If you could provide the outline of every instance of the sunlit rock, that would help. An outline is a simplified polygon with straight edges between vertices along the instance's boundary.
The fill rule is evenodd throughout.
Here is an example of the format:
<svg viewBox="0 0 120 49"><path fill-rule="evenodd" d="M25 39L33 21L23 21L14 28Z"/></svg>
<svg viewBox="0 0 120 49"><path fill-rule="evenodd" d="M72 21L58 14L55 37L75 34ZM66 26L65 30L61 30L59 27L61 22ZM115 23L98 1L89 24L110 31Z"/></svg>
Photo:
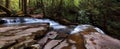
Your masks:
<svg viewBox="0 0 120 49"><path fill-rule="evenodd" d="M33 46L32 44L30 48L33 49L40 49L40 45L38 44L34 44Z"/></svg>
<svg viewBox="0 0 120 49"><path fill-rule="evenodd" d="M50 49L54 48L54 46L58 44L61 40L52 40L46 44L44 48L45 49Z"/></svg>
<svg viewBox="0 0 120 49"><path fill-rule="evenodd" d="M13 26L1 27L0 30L0 48L5 49L9 48L10 49L119 49L120 47L120 41L109 36L104 33L105 32L101 30L101 29L91 25L76 25L78 26L74 25L70 25L66 26L59 24L59 23L49 19L42 19L28 18L21 19L24 20L21 25L17 25L20 24L21 24L21 23L18 23L19 22L22 20L15 18L15 20L11 19L6 19L8 23L7 25L13 25ZM16 24L16 20L18 22ZM17 26L14 26L15 24ZM6 25L5 23L4 25Z"/></svg>
<svg viewBox="0 0 120 49"><path fill-rule="evenodd" d="M109 36L104 34L101 34L97 32L92 32L89 34L83 35L85 42L85 47L88 49L119 49L120 47L120 41Z"/></svg>

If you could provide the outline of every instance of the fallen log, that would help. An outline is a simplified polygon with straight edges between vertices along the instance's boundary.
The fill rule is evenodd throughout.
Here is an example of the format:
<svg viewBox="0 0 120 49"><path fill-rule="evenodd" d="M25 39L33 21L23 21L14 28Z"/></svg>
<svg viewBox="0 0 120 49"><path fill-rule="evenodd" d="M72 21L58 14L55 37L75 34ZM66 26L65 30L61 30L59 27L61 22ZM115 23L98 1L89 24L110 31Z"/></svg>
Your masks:
<svg viewBox="0 0 120 49"><path fill-rule="evenodd" d="M12 14L10 10L6 8L1 5L0 4L0 9L6 12L9 17L11 14Z"/></svg>

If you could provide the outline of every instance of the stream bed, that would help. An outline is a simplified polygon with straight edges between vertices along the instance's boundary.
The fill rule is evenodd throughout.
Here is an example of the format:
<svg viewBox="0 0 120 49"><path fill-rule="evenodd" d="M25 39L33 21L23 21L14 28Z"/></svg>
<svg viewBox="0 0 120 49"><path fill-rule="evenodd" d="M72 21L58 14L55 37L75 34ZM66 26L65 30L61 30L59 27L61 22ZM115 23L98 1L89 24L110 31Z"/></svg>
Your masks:
<svg viewBox="0 0 120 49"><path fill-rule="evenodd" d="M99 28L88 24L72 25L62 25L56 21L54 21L50 19L40 19L28 17L4 17L0 18L0 24L1 22L0 27L0 49L119 49L120 47L120 41L111 37L107 35Z"/></svg>
<svg viewBox="0 0 120 49"><path fill-rule="evenodd" d="M59 24L59 23L50 19L40 19L28 17L2 17L4 18L0 18L0 20L4 21L4 23L0 25L1 26L7 27L8 26L15 26L26 25L33 24L34 25L42 23L49 23L50 27L56 30L62 29L60 30L64 29L63 30L67 29L66 32L67 30L69 34L72 34L77 33L81 31L83 31L89 27L92 26L87 24L81 25L74 26L76 25L74 25L71 27ZM99 32L103 34L105 33L99 28L95 27L94 29L95 29Z"/></svg>

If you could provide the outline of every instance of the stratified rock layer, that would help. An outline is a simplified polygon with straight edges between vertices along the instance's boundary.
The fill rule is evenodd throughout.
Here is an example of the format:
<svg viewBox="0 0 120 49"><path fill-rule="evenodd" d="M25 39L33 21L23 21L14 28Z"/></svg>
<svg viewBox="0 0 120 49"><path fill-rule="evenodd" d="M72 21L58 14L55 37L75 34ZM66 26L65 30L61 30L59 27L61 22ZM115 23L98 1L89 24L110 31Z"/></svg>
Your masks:
<svg viewBox="0 0 120 49"><path fill-rule="evenodd" d="M28 44L33 44L37 41L35 40L34 39L39 36L40 37L46 34L48 32L46 32L48 29L49 25L47 24L41 24L39 25L33 25L21 26L7 27L1 27L0 30L0 48L3 49L8 49L6 48L13 49L24 48L28 46L30 45Z"/></svg>
<svg viewBox="0 0 120 49"><path fill-rule="evenodd" d="M5 27L1 27L0 30L0 49L119 49L120 47L120 41L109 36L105 34L98 29L95 29L95 27L88 25L90 26L85 26L86 27L80 31L77 31L77 33L71 32L69 31L69 27L67 31L66 29L68 28L62 30L60 29L56 30L50 29L48 24L37 24L35 25L25 25L21 26ZM81 26L83 27L79 27L82 28L84 27L84 26ZM70 34L67 33L70 32Z"/></svg>

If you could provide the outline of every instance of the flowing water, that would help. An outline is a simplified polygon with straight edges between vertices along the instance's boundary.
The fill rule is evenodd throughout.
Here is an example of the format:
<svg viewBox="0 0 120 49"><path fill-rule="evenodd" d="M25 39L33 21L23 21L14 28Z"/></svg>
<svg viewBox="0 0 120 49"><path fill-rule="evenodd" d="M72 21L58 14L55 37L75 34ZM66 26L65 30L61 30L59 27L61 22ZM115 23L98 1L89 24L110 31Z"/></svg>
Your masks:
<svg viewBox="0 0 120 49"><path fill-rule="evenodd" d="M85 25L87 24L83 25L78 25L74 27L70 28L68 26L62 25L55 21L48 19L39 19L27 17L26 18L24 17L25 18L21 17L13 17L15 18L11 17L5 17L0 19L5 21L6 22L0 25L8 27L6 26L12 26L19 25L17 26L21 25L25 24L23 25L30 24L35 24L44 23L48 23L51 25L49 26L53 28L54 29L58 29L56 30L63 29L65 32L66 30L66 29L70 31L69 34L72 34L77 33L83 31L92 25ZM105 33L100 29L96 27L94 29L103 34Z"/></svg>

